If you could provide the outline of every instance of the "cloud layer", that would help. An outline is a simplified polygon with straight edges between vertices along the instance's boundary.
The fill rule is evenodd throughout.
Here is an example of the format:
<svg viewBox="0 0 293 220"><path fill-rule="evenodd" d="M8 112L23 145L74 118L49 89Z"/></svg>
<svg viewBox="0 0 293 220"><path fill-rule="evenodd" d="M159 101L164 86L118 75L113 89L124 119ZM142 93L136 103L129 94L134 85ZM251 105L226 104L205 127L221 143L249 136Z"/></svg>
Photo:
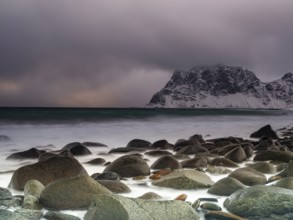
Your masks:
<svg viewBox="0 0 293 220"><path fill-rule="evenodd" d="M293 2L289 0L270 1L264 0L253 1L217 0L196 1L192 0L173 1L163 0L136 1L124 0L76 1L66 0L62 1L52 0L48 1L30 0L0 1L0 106L48 106L113 107L142 106L148 102L152 95L166 83L175 69L189 69L192 65L222 63L232 65L241 65L256 72L263 81L269 81L277 78L289 71L293 71L293 46L291 42L293 38Z"/></svg>

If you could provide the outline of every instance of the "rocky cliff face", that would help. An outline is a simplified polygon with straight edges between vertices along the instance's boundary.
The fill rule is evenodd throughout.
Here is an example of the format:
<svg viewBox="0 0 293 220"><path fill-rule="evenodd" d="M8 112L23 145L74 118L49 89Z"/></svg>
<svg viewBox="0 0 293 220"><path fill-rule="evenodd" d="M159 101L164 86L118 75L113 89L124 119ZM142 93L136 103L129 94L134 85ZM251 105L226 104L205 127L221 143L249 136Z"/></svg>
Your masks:
<svg viewBox="0 0 293 220"><path fill-rule="evenodd" d="M254 73L241 67L216 65L211 67L201 66L191 68L189 71L175 71L172 77L163 89L154 95L147 106L154 107L179 108L286 108L293 107L293 73L286 73L281 79L268 83L261 82Z"/></svg>

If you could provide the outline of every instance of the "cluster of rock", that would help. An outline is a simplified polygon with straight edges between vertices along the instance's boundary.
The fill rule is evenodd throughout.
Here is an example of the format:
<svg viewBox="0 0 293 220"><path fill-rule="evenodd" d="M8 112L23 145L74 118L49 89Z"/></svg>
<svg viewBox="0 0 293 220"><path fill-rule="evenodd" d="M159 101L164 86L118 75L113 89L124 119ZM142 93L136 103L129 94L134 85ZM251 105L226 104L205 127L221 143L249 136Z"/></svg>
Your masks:
<svg viewBox="0 0 293 220"><path fill-rule="evenodd" d="M88 162L89 164L107 165L102 173L96 173L90 176L84 168L74 156L92 154L86 146L101 146L98 144L90 143L86 144L77 142L68 144L59 151L49 152L35 148L22 152L13 153L6 159L38 158L38 162L18 168L13 174L9 187L17 190L24 191L24 196L12 195L9 189L0 188L0 219L80 219L76 217L62 213L59 210L88 210L83 218L87 220L98 219L161 219L197 219L201 217L205 219L267 219L271 218L284 219L293 218L293 137L281 137L268 125L251 134L251 138L258 138L257 142L236 137L232 137L204 140L201 135L194 135L188 139L180 139L174 145L165 140L161 140L151 143L145 140L135 139L129 142L127 146L110 150L109 154L120 153L128 153L107 164L103 158L97 158ZM223 205L229 212L222 211L221 206L214 198L202 198L191 202L187 202L188 195L182 194L173 200L164 200L159 195L149 192L137 198L129 198L118 194L131 192L131 188L127 186L128 177L138 181L148 178L153 186L190 190L207 189L211 195L223 196L227 197ZM225 177L216 182L212 181L209 174L225 174ZM158 158L155 162L149 165L145 156ZM240 167L239 164L253 157L253 162ZM16 211L12 212L7 209L15 206ZM266 174L272 175L268 180ZM44 214L44 210L49 210Z"/></svg>

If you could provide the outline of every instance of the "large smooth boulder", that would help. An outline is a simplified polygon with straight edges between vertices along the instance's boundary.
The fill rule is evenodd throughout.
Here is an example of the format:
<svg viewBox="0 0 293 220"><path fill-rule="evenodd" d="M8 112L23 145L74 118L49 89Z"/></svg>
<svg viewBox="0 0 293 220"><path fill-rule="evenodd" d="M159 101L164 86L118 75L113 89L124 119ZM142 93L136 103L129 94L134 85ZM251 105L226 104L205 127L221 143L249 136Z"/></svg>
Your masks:
<svg viewBox="0 0 293 220"><path fill-rule="evenodd" d="M246 186L242 183L236 179L231 177L226 177L218 181L209 188L208 193L221 196L230 196L230 195L238 190L246 188Z"/></svg>
<svg viewBox="0 0 293 220"><path fill-rule="evenodd" d="M194 170L176 170L169 174L164 176L159 179L152 182L153 185L171 188L178 189L199 189L208 188L215 183L210 179L210 177L209 176L202 172Z"/></svg>
<svg viewBox="0 0 293 220"><path fill-rule="evenodd" d="M89 207L92 197L96 194L111 194L111 192L92 178L88 176L78 176L80 177L75 177L63 179L50 184L42 191L40 198L40 203L46 208L54 210L79 209L84 209Z"/></svg>
<svg viewBox="0 0 293 220"><path fill-rule="evenodd" d="M256 171L267 174L271 174L276 173L276 169L275 166L267 162L261 161L262 162L257 162L253 164L247 165L247 167L249 167L256 170Z"/></svg>
<svg viewBox="0 0 293 220"><path fill-rule="evenodd" d="M61 150L67 150L74 155L79 156L83 155L87 155L92 154L90 150L85 146L79 142L72 142L74 143L70 143L64 146Z"/></svg>
<svg viewBox="0 0 293 220"><path fill-rule="evenodd" d="M138 148L142 149L140 148L145 149L150 148L152 144L148 141L140 139L134 139L130 141L129 141L126 147L127 148Z"/></svg>
<svg viewBox="0 0 293 220"><path fill-rule="evenodd" d="M150 169L148 165L144 159L138 155L134 154L130 155L125 155L118 158L105 168L104 172L107 171L111 171L117 173L123 177L145 176L150 174Z"/></svg>
<svg viewBox="0 0 293 220"><path fill-rule="evenodd" d="M35 159L39 157L39 155L45 152L44 150L40 150L36 148L31 148L31 149L24 151L14 153L8 156L6 159Z"/></svg>
<svg viewBox="0 0 293 220"><path fill-rule="evenodd" d="M246 160L247 158L246 154L243 148L239 146L240 147L237 147L231 150L225 154L225 158L226 158L234 162L239 163L240 163Z"/></svg>
<svg viewBox="0 0 293 220"><path fill-rule="evenodd" d="M281 216L291 212L292 218L287 219L293 219L293 191L291 190L270 186L253 186L245 189L239 190L234 193L224 201L224 207L230 212L237 215L244 217L256 219L263 217L269 218L272 215L277 215L281 217L275 219L282 219Z"/></svg>
<svg viewBox="0 0 293 220"><path fill-rule="evenodd" d="M37 180L41 182L45 186L50 183L60 179L70 177L84 175L88 175L87 172L79 162L75 159L71 157L54 157L44 161L35 163L30 165L24 166L18 169L14 172L10 182L9 186L17 190L23 190L25 185L27 181L32 180Z"/></svg>
<svg viewBox="0 0 293 220"><path fill-rule="evenodd" d="M232 177L238 180L244 184L250 186L257 185L261 185L266 184L267 180L265 175L253 169L248 167L243 167L245 168L240 168L234 171L228 175L228 177Z"/></svg>
<svg viewBox="0 0 293 220"><path fill-rule="evenodd" d="M249 136L252 138L257 138L266 137L274 139L279 139L279 138L276 132L272 129L271 125L265 125L265 126L254 132Z"/></svg>
<svg viewBox="0 0 293 220"><path fill-rule="evenodd" d="M181 201L172 200L168 201L153 201L140 199L128 198L121 196L112 194L114 195L99 195L95 196L87 212L84 217L85 220L103 220L108 219L131 220L173 220L177 219L192 220L198 220L199 217L193 208L189 205Z"/></svg>
<svg viewBox="0 0 293 220"><path fill-rule="evenodd" d="M288 162L291 160L293 160L293 152L286 151L282 151L266 150L267 151L262 151L258 152L254 158L254 161L264 161L273 160L285 162L287 163Z"/></svg>
<svg viewBox="0 0 293 220"><path fill-rule="evenodd" d="M163 156L157 159L150 167L152 169L162 169L169 168L173 170L182 168L182 167L179 161L177 161L174 157L170 156L166 155L168 156Z"/></svg>

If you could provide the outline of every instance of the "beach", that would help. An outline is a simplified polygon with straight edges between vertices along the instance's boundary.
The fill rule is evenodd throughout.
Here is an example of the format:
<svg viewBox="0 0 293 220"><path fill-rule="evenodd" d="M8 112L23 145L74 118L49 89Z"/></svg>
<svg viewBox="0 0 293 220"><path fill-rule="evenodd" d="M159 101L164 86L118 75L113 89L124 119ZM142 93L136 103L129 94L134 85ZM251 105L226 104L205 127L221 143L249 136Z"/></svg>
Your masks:
<svg viewBox="0 0 293 220"><path fill-rule="evenodd" d="M56 111L47 110L50 114L45 117L41 116L30 118L13 117L2 115L0 122L0 135L8 136L9 140L1 141L0 168L0 187L7 188L14 171L23 166L36 163L38 159L6 159L11 154L34 148L48 152L58 151L66 145L73 142L85 143L83 142L101 143L107 146L86 146L91 154L74 156L89 174L102 173L105 169L105 164L97 165L85 163L96 158L102 158L107 162L112 162L122 156L137 153L142 155L149 167L160 157L144 154L155 149L146 149L142 151L132 151L125 153L108 153L111 149L120 148L125 148L132 139L140 139L153 143L159 140L164 140L173 145L180 139L188 140L192 135L200 134L205 142L218 138L236 137L255 141L259 141L249 137L251 133L268 124L275 130L292 127L292 112L280 110L246 112L242 111L222 112L218 110L211 111L204 114L196 112L185 114L165 110L159 113L146 114L140 110L132 114L122 112L127 110L115 111L106 116L97 111L90 117L78 116L56 117ZM214 198L218 200L217 204L225 211L223 204L227 196L219 196L207 193L208 188L204 189L176 189L157 186L151 183L154 181L147 176L139 181L130 177L122 178L121 182L128 186L132 192L119 194L128 197L135 198L149 192L154 192L161 196L163 200L173 200L182 193L187 195L186 201L192 203L200 198ZM62 210L62 212L83 218L87 210ZM228 168L232 171L253 163L253 155L238 164L238 168ZM214 174L206 172L214 183L228 175L226 174ZM23 191L10 189L13 195L23 195ZM170 148L164 149L174 156L177 152ZM204 212L199 209L198 214L203 218ZM267 178L276 174L265 174ZM197 154L189 154L191 159ZM14 211L18 207L8 209ZM48 212L45 207L42 212ZM147 112L156 110L145 110ZM34 110L37 115L38 110ZM190 168L187 170L195 170Z"/></svg>

